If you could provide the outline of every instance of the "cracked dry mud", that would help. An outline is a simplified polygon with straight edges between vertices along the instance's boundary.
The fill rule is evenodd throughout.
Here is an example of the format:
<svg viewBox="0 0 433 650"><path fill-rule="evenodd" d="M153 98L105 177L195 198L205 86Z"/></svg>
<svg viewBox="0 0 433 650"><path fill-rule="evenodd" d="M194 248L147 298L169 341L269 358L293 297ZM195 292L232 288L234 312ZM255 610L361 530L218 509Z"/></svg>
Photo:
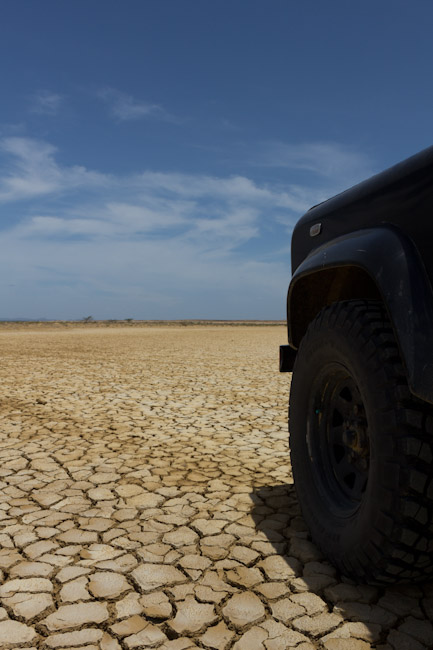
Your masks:
<svg viewBox="0 0 433 650"><path fill-rule="evenodd" d="M0 337L2 351L0 413L0 648L115 650L140 648L234 650L323 650L414 650L433 647L433 583L381 589L348 583L325 561L309 539L295 495L288 460L287 409L289 379L277 371L278 345L286 340L284 327L205 326L167 327L2 331Z"/></svg>

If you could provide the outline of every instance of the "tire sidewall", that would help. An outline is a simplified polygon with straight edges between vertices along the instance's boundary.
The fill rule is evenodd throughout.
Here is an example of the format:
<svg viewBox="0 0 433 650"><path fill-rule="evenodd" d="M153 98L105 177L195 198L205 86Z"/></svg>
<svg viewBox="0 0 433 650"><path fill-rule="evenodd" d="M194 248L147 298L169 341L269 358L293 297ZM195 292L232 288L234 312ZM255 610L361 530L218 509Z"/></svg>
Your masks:
<svg viewBox="0 0 433 650"><path fill-rule="evenodd" d="M346 327L337 324L311 329L304 338L299 349L294 369L291 388L289 428L293 475L304 517L311 530L313 539L341 566L350 558L362 558L365 545L377 539L377 545L381 543L380 535L376 531L386 509L391 507L388 483L392 483L399 476L392 476L394 465L391 459L395 459L398 452L390 425L394 418L383 415L389 405L389 399L385 387L386 379L379 353L369 357L356 326ZM325 366L336 363L342 365L357 384L363 401L368 424L370 447L370 460L368 482L359 508L350 514L343 513L339 516L329 509L309 458L306 429L311 407L311 394L315 379Z"/></svg>

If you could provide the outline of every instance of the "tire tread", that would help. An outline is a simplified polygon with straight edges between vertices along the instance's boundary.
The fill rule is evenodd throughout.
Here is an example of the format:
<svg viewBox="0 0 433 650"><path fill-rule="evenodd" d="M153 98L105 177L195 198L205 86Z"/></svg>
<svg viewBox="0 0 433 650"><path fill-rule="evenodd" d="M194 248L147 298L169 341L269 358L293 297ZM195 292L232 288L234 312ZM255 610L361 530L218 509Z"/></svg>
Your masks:
<svg viewBox="0 0 433 650"><path fill-rule="evenodd" d="M387 467L394 465L389 477L396 486L385 502L392 502L392 508L383 508L381 523L375 527L369 547L365 548L352 558L333 558L343 571L351 576L364 579L375 584L388 584L404 573L404 581L422 580L433 574L433 560L427 551L433 544L433 407L411 395L407 382L405 370L391 323L385 308L380 301L352 300L333 304L323 309L309 327L300 346L319 333L337 328L355 337L368 362L372 362L376 355L375 371L377 375L379 388L388 396L389 404L381 409L380 417L396 426L394 437L398 457L389 457ZM384 477L383 489L388 492L388 480ZM294 369L295 377L298 362L297 358Z"/></svg>

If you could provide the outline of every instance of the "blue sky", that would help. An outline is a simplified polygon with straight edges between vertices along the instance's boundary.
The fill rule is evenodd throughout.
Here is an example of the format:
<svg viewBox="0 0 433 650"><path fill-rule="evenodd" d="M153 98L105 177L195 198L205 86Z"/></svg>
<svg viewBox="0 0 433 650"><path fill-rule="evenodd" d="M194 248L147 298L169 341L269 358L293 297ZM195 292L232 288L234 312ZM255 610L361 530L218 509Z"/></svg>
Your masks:
<svg viewBox="0 0 433 650"><path fill-rule="evenodd" d="M3 0L0 7L0 64L2 84L0 114L0 318L79 319L90 314L97 318L175 319L179 318L276 319L285 317L285 296L290 276L290 236L295 222L311 205L432 144L433 85L431 81L433 4L427 0L302 1L282 0L42 0Z"/></svg>

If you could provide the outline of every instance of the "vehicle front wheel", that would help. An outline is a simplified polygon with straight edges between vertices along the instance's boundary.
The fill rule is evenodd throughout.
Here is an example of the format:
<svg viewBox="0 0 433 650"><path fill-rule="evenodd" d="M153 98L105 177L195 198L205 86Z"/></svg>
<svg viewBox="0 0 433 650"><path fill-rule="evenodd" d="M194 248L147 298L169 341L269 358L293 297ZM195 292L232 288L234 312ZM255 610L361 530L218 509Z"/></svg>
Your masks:
<svg viewBox="0 0 433 650"><path fill-rule="evenodd" d="M301 509L314 541L331 562L347 576L375 584L424 579L433 574L433 407L417 399L410 393L394 333L385 309L380 302L353 300L334 304L324 309L310 325L299 346L292 377L289 424L292 470Z"/></svg>

